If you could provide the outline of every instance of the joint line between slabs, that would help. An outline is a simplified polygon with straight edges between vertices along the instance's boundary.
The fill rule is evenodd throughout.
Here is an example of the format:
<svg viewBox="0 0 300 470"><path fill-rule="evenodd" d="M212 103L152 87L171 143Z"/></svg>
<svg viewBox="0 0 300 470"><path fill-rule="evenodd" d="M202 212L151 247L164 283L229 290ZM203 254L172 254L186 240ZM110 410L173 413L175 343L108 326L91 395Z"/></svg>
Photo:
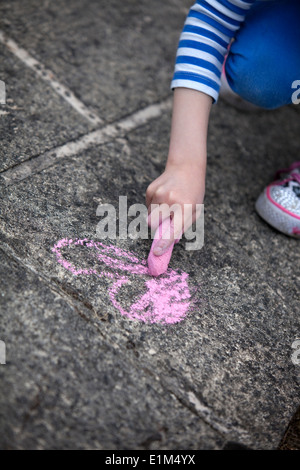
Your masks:
<svg viewBox="0 0 300 470"><path fill-rule="evenodd" d="M56 80L55 75L40 62L31 56L25 49L20 47L15 41L7 37L5 33L0 30L0 42L7 47L10 52L12 53L28 67L35 72L37 76L50 85L54 90L58 94L82 116L90 122L97 125L103 125L103 120L99 118L96 113L91 110L75 96L73 92L58 81Z"/></svg>
<svg viewBox="0 0 300 470"><path fill-rule="evenodd" d="M111 141L118 137L122 137L128 133L146 124L150 121L161 116L162 112L171 111L172 101L171 97L159 103L150 105L149 106L113 123L86 134L76 140L67 142L61 146L52 149L44 153L23 162L11 168L4 171L0 174L2 180L6 186L16 183L55 164L63 158L73 156L86 150L96 145L102 145Z"/></svg>

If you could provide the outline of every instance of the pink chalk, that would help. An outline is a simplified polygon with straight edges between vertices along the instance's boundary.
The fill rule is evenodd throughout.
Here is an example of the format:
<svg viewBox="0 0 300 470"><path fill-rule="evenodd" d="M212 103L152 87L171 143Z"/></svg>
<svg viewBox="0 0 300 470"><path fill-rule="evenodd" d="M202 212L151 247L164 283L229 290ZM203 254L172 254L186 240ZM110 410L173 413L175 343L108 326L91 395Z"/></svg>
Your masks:
<svg viewBox="0 0 300 470"><path fill-rule="evenodd" d="M154 238L148 258L148 265L149 271L152 276L158 276L166 272L171 258L174 245L174 241L167 251L160 256L156 256L153 252L156 246L161 239L164 233L171 234L173 226L169 217L162 222L156 231Z"/></svg>

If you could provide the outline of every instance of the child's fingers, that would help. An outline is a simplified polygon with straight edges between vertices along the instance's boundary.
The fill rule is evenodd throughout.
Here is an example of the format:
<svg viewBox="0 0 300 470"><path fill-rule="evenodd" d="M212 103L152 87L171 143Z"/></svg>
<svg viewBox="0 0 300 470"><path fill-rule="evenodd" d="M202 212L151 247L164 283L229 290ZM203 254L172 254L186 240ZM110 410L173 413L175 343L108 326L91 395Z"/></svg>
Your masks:
<svg viewBox="0 0 300 470"><path fill-rule="evenodd" d="M146 205L148 209L148 213L149 211L149 207L150 207L153 196L153 192L151 190L150 185L147 189L146 194Z"/></svg>
<svg viewBox="0 0 300 470"><path fill-rule="evenodd" d="M179 206L173 213L172 218L168 217L170 223L164 223L164 228L163 232L160 240L155 247L153 252L155 256L160 256L166 252L171 246L181 238L183 232L182 211ZM164 222L167 220L164 218Z"/></svg>
<svg viewBox="0 0 300 470"><path fill-rule="evenodd" d="M153 198L155 194L157 187L157 185L155 181L153 181L148 187L146 191L146 205L148 208L148 213Z"/></svg>
<svg viewBox="0 0 300 470"><path fill-rule="evenodd" d="M148 223L149 227L151 227L152 232L155 232L158 228L161 223L168 217L170 216L170 210L168 204L151 204L149 207L150 211L148 217Z"/></svg>
<svg viewBox="0 0 300 470"><path fill-rule="evenodd" d="M162 235L160 240L155 247L153 252L156 256L160 256L164 254L170 247L173 243L177 243L181 239L182 235L185 231L189 229L192 224L194 219L200 215L199 209L194 212L192 211L193 207L190 203L183 206L178 205L174 205L171 207L175 207L172 217L170 219L170 224L168 228L165 224L166 229Z"/></svg>

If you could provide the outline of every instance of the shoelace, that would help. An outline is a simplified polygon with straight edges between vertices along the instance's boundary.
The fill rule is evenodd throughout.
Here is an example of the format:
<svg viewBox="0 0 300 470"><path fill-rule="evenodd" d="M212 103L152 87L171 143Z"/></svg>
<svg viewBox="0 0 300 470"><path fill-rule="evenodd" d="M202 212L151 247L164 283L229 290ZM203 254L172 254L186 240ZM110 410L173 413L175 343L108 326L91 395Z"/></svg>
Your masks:
<svg viewBox="0 0 300 470"><path fill-rule="evenodd" d="M281 184L284 184L291 181L295 181L296 182L300 185L300 173L293 173L293 172L285 179L280 181Z"/></svg>
<svg viewBox="0 0 300 470"><path fill-rule="evenodd" d="M284 168L277 171L275 175L275 179L279 179L280 175L283 174L288 174L292 172L295 170L299 169L299 174L300 172L300 161L296 162L295 162L288 168Z"/></svg>
<svg viewBox="0 0 300 470"><path fill-rule="evenodd" d="M295 162L288 168L281 169L276 172L275 176L275 180L280 180L280 176L283 174L287 174L288 176L284 179L280 181L281 186L282 185L291 181L293 181L299 184L300 186L300 161L296 162Z"/></svg>

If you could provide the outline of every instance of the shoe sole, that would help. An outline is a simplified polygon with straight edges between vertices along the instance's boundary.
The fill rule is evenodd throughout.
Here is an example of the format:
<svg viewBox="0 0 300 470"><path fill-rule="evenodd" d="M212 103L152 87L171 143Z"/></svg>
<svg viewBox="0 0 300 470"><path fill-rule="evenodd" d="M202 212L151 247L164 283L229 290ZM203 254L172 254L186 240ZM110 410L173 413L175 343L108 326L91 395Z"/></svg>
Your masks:
<svg viewBox="0 0 300 470"><path fill-rule="evenodd" d="M277 207L274 203L271 202L267 195L267 190L263 190L265 191L260 195L255 204L255 208L260 217L266 221L270 225L279 231L291 237L300 239L300 221L297 217L293 216L286 212L284 208Z"/></svg>

